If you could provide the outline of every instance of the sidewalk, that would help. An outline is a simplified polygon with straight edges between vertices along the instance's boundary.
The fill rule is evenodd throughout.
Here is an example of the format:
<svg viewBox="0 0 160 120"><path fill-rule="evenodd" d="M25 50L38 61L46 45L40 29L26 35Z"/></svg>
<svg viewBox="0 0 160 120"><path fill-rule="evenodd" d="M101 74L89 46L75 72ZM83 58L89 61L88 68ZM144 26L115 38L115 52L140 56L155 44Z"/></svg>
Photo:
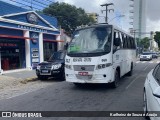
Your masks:
<svg viewBox="0 0 160 120"><path fill-rule="evenodd" d="M35 70L24 70L23 68L23 70L4 72L4 75L0 75L0 100L2 99L6 99L21 95L22 94L23 94L37 90L53 84L53 82L43 82L39 80L38 80L36 75Z"/></svg>
<svg viewBox="0 0 160 120"><path fill-rule="evenodd" d="M18 85L20 83L24 83L28 81L28 80L32 80L37 78L36 75L35 70L21 70L23 71L20 71L16 72L18 71L13 71L5 73L2 75L0 75L0 89L4 89L5 87L14 86Z"/></svg>
<svg viewBox="0 0 160 120"><path fill-rule="evenodd" d="M36 73L35 70L26 70L25 69L18 71L14 71L4 72L4 75L2 75L2 77L5 76L6 77L13 77L17 79L26 79L36 77ZM1 75L0 77L1 79Z"/></svg>

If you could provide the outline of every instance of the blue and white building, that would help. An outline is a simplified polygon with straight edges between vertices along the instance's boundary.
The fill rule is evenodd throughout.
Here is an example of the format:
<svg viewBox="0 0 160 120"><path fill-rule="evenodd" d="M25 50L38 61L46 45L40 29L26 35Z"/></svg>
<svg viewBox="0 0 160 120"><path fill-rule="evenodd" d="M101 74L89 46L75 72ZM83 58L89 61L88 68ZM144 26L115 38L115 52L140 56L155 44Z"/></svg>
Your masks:
<svg viewBox="0 0 160 120"><path fill-rule="evenodd" d="M43 14L38 13L34 11L29 11L25 9L16 6L0 1L0 68L1 74L3 70L4 71L16 69L23 69L21 68L31 69L39 63L44 61L48 59L53 51L57 51L59 42L63 42L60 39L60 32L57 28L57 19L53 17L47 16Z"/></svg>

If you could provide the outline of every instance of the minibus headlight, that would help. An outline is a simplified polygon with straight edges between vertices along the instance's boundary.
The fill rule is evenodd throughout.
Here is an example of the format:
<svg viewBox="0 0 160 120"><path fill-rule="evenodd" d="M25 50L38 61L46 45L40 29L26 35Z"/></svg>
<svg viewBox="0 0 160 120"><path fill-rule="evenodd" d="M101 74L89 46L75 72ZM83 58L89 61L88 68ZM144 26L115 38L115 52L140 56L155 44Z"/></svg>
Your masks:
<svg viewBox="0 0 160 120"><path fill-rule="evenodd" d="M72 70L72 69L71 65L69 65L65 64L65 68Z"/></svg>
<svg viewBox="0 0 160 120"><path fill-rule="evenodd" d="M95 69L102 69L108 67L112 65L111 63L106 63L108 64L101 64L97 65L97 68Z"/></svg>

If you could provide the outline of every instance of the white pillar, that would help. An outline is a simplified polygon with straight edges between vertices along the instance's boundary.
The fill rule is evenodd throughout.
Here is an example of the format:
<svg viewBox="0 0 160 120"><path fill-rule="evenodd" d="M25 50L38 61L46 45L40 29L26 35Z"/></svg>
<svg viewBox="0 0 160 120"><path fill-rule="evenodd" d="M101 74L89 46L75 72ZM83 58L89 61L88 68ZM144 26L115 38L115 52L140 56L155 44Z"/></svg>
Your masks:
<svg viewBox="0 0 160 120"><path fill-rule="evenodd" d="M44 61L44 57L43 44L43 33L39 33L39 50L40 58L40 62L43 62Z"/></svg>
<svg viewBox="0 0 160 120"><path fill-rule="evenodd" d="M57 50L62 50L63 48L62 49L63 43L62 42L58 42L57 46ZM57 35L56 38L56 40L61 40L61 36L59 35Z"/></svg>
<svg viewBox="0 0 160 120"><path fill-rule="evenodd" d="M31 57L30 52L31 54L30 49L30 41L31 40L27 39L25 41L25 46L26 60L26 68L31 70L32 69L31 64ZM30 31L24 31L23 34L24 32L24 37L30 37L29 32Z"/></svg>

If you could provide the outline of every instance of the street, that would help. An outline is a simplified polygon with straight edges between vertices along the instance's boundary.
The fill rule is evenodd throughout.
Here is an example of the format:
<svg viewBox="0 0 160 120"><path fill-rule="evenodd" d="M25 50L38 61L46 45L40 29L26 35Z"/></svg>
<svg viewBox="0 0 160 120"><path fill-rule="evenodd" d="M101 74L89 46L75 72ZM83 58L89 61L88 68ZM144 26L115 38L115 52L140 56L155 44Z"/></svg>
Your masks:
<svg viewBox="0 0 160 120"><path fill-rule="evenodd" d="M134 69L133 74L130 78L129 76L124 76L120 81L120 85L118 88L114 89L110 87L111 86L105 84L101 85L86 85L79 87L74 86L74 84L65 82L65 81L54 81L49 80L45 81L40 81L45 83L48 82L52 84L38 90L27 93L22 93L21 95L13 97L6 99L0 100L0 111L143 111L143 89L144 83L146 76L150 70L154 68L154 67L158 62L158 60L153 60L151 61L137 61L136 65ZM117 118L95 118L92 117L88 118L82 118L87 120L90 119L95 120L99 119L99 120L103 119L116 120L114 119L121 120L146 120L142 117L124 118L123 117ZM64 119L64 118L54 118L55 119L59 120ZM40 118L49 120L53 118ZM71 119L76 119L74 118L65 118L66 119L70 120ZM83 119L81 118L76 118L78 119ZM22 119L26 119L28 118L24 118ZM15 120L17 120L16 117Z"/></svg>
<svg viewBox="0 0 160 120"><path fill-rule="evenodd" d="M156 23L160 23L160 19L158 15L160 1L142 0L101 0L89 1L83 0L79 1L75 0L0 0L0 91L0 120L35 120L33 119L42 120L108 120L145 120L150 117L153 120L160 120L160 113L156 113L160 108L160 26Z"/></svg>

